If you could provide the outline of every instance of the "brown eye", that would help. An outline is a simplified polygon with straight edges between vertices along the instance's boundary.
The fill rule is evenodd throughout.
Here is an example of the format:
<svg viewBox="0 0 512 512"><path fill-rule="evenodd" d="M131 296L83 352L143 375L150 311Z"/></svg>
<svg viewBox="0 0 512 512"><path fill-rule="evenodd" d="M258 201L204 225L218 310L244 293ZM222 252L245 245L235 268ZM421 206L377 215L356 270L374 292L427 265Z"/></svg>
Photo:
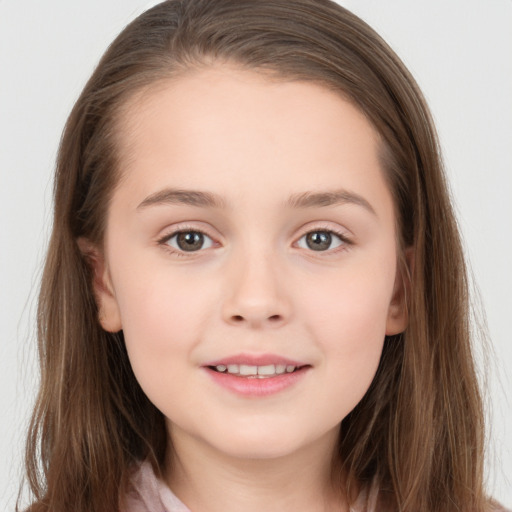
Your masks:
<svg viewBox="0 0 512 512"><path fill-rule="evenodd" d="M211 238L199 231L181 231L176 233L168 239L166 243L174 249L185 252L192 252L211 247L213 244Z"/></svg>
<svg viewBox="0 0 512 512"><path fill-rule="evenodd" d="M299 239L298 246L302 248L309 249L315 251L325 251L339 247L345 242L342 237L330 231L324 230L320 230L316 231L312 231L306 234Z"/></svg>
<svg viewBox="0 0 512 512"><path fill-rule="evenodd" d="M306 235L306 243L309 248L316 251L321 251L329 249L331 242L331 234L327 232L313 232Z"/></svg>

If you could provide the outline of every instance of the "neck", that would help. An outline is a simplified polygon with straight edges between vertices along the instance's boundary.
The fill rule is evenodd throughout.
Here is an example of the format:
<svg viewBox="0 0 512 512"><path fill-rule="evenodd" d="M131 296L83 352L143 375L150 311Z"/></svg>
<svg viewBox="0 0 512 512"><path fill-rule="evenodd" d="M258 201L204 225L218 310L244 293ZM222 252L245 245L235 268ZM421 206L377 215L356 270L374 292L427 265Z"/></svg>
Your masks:
<svg viewBox="0 0 512 512"><path fill-rule="evenodd" d="M334 431L330 432L322 439L291 454L273 458L255 459L229 456L173 427L172 432L172 453L168 453L166 481L179 499L195 512L262 512L274 512L288 510L314 512L340 512L348 510L342 497L340 482L333 485L332 478L332 455L336 447L338 432Z"/></svg>

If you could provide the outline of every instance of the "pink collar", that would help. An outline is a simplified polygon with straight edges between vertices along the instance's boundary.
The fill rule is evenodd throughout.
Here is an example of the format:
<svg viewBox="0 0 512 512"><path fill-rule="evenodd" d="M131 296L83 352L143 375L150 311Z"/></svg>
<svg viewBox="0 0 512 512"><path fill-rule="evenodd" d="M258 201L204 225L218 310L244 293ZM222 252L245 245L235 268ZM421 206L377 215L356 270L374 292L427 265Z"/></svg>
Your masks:
<svg viewBox="0 0 512 512"><path fill-rule="evenodd" d="M191 512L174 494L164 482L157 478L149 462L145 460L134 473L130 481L130 486L128 491L125 496L121 512ZM369 493L364 491L360 494L355 504L349 512L375 512L378 490L376 486L372 486Z"/></svg>

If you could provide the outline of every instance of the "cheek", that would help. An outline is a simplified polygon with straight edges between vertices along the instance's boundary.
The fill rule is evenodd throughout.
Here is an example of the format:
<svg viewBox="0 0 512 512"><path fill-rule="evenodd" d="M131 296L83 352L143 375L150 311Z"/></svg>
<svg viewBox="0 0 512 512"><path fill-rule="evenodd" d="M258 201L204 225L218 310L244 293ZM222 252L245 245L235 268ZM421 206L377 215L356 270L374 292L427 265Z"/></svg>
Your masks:
<svg viewBox="0 0 512 512"><path fill-rule="evenodd" d="M359 263L345 267L338 271L325 276L321 280L306 284L301 288L305 291L301 294L302 308L309 313L309 317L318 328L322 329L322 338L330 339L335 338L358 339L363 344L366 339L369 343L376 334L379 338L384 336L389 307L393 293L395 274L395 264L393 259L386 260L377 258L372 261Z"/></svg>
<svg viewBox="0 0 512 512"><path fill-rule="evenodd" d="M394 264L391 258L391 264L387 264L386 260L377 260L373 266L362 265L348 268L327 280L321 286L309 287L310 293L302 295L302 310L308 329L324 355L324 363L329 373L333 395L344 396L346 400L347 412L362 398L372 381L378 366L385 338L387 317L394 286Z"/></svg>
<svg viewBox="0 0 512 512"><path fill-rule="evenodd" d="M193 353L194 347L200 343L203 327L207 322L207 314L213 310L215 300L203 290L199 289L182 273L172 273L165 269L161 272L151 271L136 271L130 270L144 267L130 264L130 268L117 265L116 294L120 311L125 342L133 370L141 385L148 395L152 396L151 389L157 387L160 380L164 380L170 375L178 376Z"/></svg>

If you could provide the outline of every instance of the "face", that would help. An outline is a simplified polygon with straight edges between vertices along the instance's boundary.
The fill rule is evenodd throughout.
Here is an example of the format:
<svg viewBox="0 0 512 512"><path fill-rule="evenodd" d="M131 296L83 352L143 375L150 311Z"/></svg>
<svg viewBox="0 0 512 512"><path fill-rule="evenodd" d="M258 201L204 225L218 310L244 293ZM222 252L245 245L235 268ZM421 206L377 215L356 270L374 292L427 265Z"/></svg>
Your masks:
<svg viewBox="0 0 512 512"><path fill-rule="evenodd" d="M98 256L95 282L103 328L110 331L123 330L132 369L147 396L165 416L174 443L186 437L228 456L269 458L288 455L338 432L341 420L354 408L367 390L376 372L385 335L402 331L406 325L397 262L394 208L378 158L379 141L373 127L353 105L319 85L299 82L276 82L255 73L224 67L194 72L177 80L161 83L131 101L121 124L122 179L115 190L109 210L103 252Z"/></svg>

